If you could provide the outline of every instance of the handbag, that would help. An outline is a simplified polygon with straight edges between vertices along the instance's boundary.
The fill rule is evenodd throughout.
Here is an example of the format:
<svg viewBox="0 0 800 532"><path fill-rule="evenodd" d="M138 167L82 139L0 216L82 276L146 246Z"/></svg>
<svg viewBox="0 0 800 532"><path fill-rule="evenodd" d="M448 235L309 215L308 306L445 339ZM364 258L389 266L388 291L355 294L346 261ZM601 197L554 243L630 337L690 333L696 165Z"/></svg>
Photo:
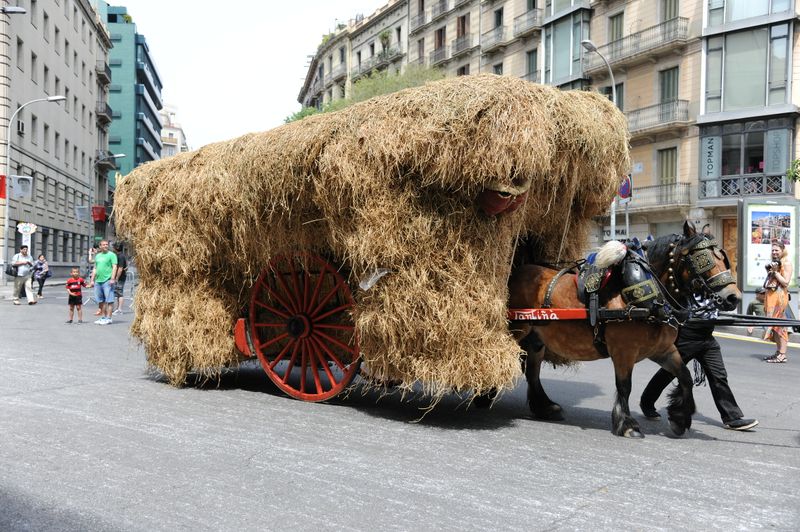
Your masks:
<svg viewBox="0 0 800 532"><path fill-rule="evenodd" d="M45 273L45 278L47 279L51 277L52 277L52 271L48 269Z"/></svg>
<svg viewBox="0 0 800 532"><path fill-rule="evenodd" d="M17 266L11 264L7 264L5 268L5 272L6 276L13 277L17 277Z"/></svg>

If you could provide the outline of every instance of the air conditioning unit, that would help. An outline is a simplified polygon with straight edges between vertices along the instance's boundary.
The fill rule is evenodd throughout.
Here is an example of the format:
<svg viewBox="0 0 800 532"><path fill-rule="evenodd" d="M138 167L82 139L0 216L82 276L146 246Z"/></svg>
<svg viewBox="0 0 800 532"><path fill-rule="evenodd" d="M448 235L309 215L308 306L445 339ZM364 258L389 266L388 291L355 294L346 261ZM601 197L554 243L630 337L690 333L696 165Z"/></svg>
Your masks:
<svg viewBox="0 0 800 532"><path fill-rule="evenodd" d="M18 119L17 124L17 131L18 135L24 135L25 133L25 125L24 121Z"/></svg>

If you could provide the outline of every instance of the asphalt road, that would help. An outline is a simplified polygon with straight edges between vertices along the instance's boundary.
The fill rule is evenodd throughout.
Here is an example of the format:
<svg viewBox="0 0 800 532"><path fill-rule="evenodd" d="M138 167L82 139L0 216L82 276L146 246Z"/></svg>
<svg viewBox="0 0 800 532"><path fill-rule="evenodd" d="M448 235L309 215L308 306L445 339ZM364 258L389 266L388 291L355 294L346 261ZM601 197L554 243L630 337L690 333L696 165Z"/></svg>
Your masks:
<svg viewBox="0 0 800 532"><path fill-rule="evenodd" d="M542 423L529 418L522 383L486 412L468 408L458 397L449 397L419 421L427 401L356 392L329 404L307 404L282 396L255 365L225 375L220 383L175 389L147 372L143 353L127 336L130 314L110 326L66 325L66 300L53 297L61 287L36 306L0 303L0 531L93 530L553 530L760 529L795 530L800 529L800 348L790 349L790 364L764 364L759 357L771 352L770 345L721 338L734 393L747 416L761 420L755 431L740 433L723 429L707 388L695 388L699 411L688 436L673 439L666 422L642 421L645 440L625 440L609 433L614 377L609 361L588 362L575 369L545 369L544 383L551 397L566 407L566 422ZM656 364L642 362L634 375L634 404Z"/></svg>

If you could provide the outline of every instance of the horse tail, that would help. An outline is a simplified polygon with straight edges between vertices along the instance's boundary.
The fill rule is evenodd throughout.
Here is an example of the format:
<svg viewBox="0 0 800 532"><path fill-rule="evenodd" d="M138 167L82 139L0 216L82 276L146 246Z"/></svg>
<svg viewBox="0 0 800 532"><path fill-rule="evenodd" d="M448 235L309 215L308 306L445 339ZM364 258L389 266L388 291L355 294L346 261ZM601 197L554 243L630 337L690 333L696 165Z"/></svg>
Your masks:
<svg viewBox="0 0 800 532"><path fill-rule="evenodd" d="M624 259L627 253L627 248L625 244L616 240L612 240L605 244L597 253L594 261L594 265L599 268L607 268L613 265L618 264Z"/></svg>

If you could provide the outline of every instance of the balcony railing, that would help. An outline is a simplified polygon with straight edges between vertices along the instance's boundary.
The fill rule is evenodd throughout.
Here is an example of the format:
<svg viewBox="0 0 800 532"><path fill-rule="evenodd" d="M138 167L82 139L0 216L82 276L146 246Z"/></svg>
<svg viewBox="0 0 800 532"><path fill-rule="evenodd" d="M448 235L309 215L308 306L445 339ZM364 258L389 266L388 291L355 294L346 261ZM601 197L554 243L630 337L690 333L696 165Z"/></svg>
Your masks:
<svg viewBox="0 0 800 532"><path fill-rule="evenodd" d="M445 46L443 46L431 52L429 56L430 60L429 65L433 66L447 59L448 57L448 48Z"/></svg>
<svg viewBox="0 0 800 532"><path fill-rule="evenodd" d="M106 85L110 84L112 79L111 69L110 68L106 61L98 60L96 63L96 69L95 69L98 81Z"/></svg>
<svg viewBox="0 0 800 532"><path fill-rule="evenodd" d="M449 4L448 0L440 0L434 4L431 9L431 20L434 20L448 11L448 4Z"/></svg>
<svg viewBox="0 0 800 532"><path fill-rule="evenodd" d="M527 81L538 83L540 82L540 72L541 71L537 70L535 71L529 72L520 77Z"/></svg>
<svg viewBox="0 0 800 532"><path fill-rule="evenodd" d="M542 9L533 9L519 16L514 19L514 33L515 37L522 37L531 34L541 28L542 18Z"/></svg>
<svg viewBox="0 0 800 532"><path fill-rule="evenodd" d="M374 66L381 66L390 62L402 56L403 54L402 50L398 48L389 48L378 53L375 57L375 61Z"/></svg>
<svg viewBox="0 0 800 532"><path fill-rule="evenodd" d="M409 26L410 31L412 32L419 28L423 26L427 23L426 12L422 12L417 15L411 18Z"/></svg>
<svg viewBox="0 0 800 532"><path fill-rule="evenodd" d="M609 43L598 48L599 52L604 55L610 64L629 63L641 55L652 53L679 45L683 45L687 41L689 21L686 17L677 17L615 41ZM586 64L585 68L587 72L595 71L606 67L598 54L587 54L586 59Z"/></svg>
<svg viewBox="0 0 800 532"><path fill-rule="evenodd" d="M331 72L331 76L333 80L337 80L343 77L345 77L347 72L345 63L340 63L334 67Z"/></svg>
<svg viewBox="0 0 800 532"><path fill-rule="evenodd" d="M688 105L689 102L685 100L676 100L659 104L632 111L625 113L628 119L629 132L633 135L640 133L670 127L680 124L685 124L689 122Z"/></svg>
<svg viewBox="0 0 800 532"><path fill-rule="evenodd" d="M661 209L665 208L688 206L692 204L691 197L691 187L689 183L670 183L658 185L639 187L634 188L633 195L628 209L632 210Z"/></svg>
<svg viewBox="0 0 800 532"><path fill-rule="evenodd" d="M97 101L95 109L96 115L98 122L103 123L109 123L112 119L112 110L107 102L101 101Z"/></svg>
<svg viewBox="0 0 800 532"><path fill-rule="evenodd" d="M474 34L462 35L464 36L459 37L451 42L451 51L453 57L467 50L468 50L474 46Z"/></svg>
<svg viewBox="0 0 800 532"><path fill-rule="evenodd" d="M758 174L754 175L746 175L726 176L716 179L699 181L699 195L700 199L724 198L757 195L778 195L793 194L792 186L784 175L771 175Z"/></svg>
<svg viewBox="0 0 800 532"><path fill-rule="evenodd" d="M481 39L481 43L482 51L489 52L502 45L505 43L507 31L505 26L499 26L482 34Z"/></svg>
<svg viewBox="0 0 800 532"><path fill-rule="evenodd" d="M327 72L324 76L324 86L327 87L331 85L333 81L332 73L331 72Z"/></svg>

